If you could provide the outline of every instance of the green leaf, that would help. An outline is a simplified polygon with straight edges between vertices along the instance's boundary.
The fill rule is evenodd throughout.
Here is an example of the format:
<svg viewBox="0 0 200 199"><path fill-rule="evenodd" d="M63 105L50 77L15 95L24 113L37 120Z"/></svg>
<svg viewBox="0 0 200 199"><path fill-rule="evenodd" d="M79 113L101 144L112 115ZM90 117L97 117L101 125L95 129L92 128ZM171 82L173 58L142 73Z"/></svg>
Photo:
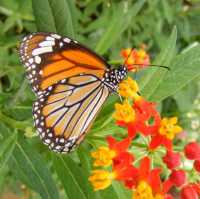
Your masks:
<svg viewBox="0 0 200 199"><path fill-rule="evenodd" d="M32 0L33 14L34 12L35 20L37 28L38 31L49 32L57 32L54 19L49 2L48 0Z"/></svg>
<svg viewBox="0 0 200 199"><path fill-rule="evenodd" d="M58 34L66 35L72 37L74 37L74 33L72 10L71 11L72 6L70 5L69 1L65 0L58 0L60 1L54 0L42 0L44 1L36 0L32 0L33 5L33 9L36 20L38 31L55 32L60 33Z"/></svg>
<svg viewBox="0 0 200 199"><path fill-rule="evenodd" d="M58 191L54 182L51 176L51 172L49 170L47 166L47 162L43 159L41 155L40 155L21 137L20 137L13 152L12 159L11 157L10 169L14 171L21 180L31 188L40 194L43 199L57 199L59 198L58 193Z"/></svg>
<svg viewBox="0 0 200 199"><path fill-rule="evenodd" d="M141 92L147 99L152 100L153 96L157 90L157 88L164 78L169 71L167 69L161 68L152 68L144 75L143 75L139 82ZM161 52L157 59L156 58L155 63L157 63L160 65L162 65L169 66L171 70L171 68L170 63L173 57L174 57L176 44L177 32L176 26L172 32L169 40L165 47Z"/></svg>
<svg viewBox="0 0 200 199"><path fill-rule="evenodd" d="M109 186L109 187L101 191L100 194L103 199L108 199L112 198L117 199L122 199L119 197L121 196L117 194L114 189L113 186Z"/></svg>
<svg viewBox="0 0 200 199"><path fill-rule="evenodd" d="M168 1L164 0L161 1L163 8L163 13L165 17L166 18L168 23L171 24L173 21L173 8L170 6Z"/></svg>
<svg viewBox="0 0 200 199"><path fill-rule="evenodd" d="M123 185L122 184L122 183L115 181L114 180L112 184L113 188L118 196L119 199L126 199L131 198L131 196L132 192L127 189L125 189Z"/></svg>
<svg viewBox="0 0 200 199"><path fill-rule="evenodd" d="M179 90L185 86L200 75L200 66L199 68L200 62L200 45L197 46L184 53L177 56L172 60L170 68L171 69L166 75L163 80L158 87L157 86L156 92L152 93L151 100L156 101L160 101L165 98L176 93Z"/></svg>
<svg viewBox="0 0 200 199"><path fill-rule="evenodd" d="M173 96L174 98L175 99L180 111L183 112L187 112L191 111L194 105L194 101L198 95L198 86L196 82L196 78L195 80L185 86L178 92Z"/></svg>
<svg viewBox="0 0 200 199"><path fill-rule="evenodd" d="M16 143L17 138L17 134L16 132L14 133L9 135L8 133L8 137L2 140L2 142L0 146L0 170L2 169L10 158L11 156Z"/></svg>
<svg viewBox="0 0 200 199"><path fill-rule="evenodd" d="M69 156L55 155L53 157L53 164L58 176L61 181L67 195L69 199L73 198L77 198L86 199L95 198L95 194L93 191L91 186L88 181L88 176L86 176L85 172L82 168L77 165L77 163L72 160Z"/></svg>
<svg viewBox="0 0 200 199"><path fill-rule="evenodd" d="M54 18L56 28L57 32L63 35L66 35L70 37L74 37L75 36L72 18L73 18L71 9L70 8L70 4L68 0L49 0L49 4L51 8L52 14ZM72 1L74 0L70 0Z"/></svg>
<svg viewBox="0 0 200 199"><path fill-rule="evenodd" d="M114 12L112 18L109 23L108 27L102 38L101 38L97 44L96 49L97 52L101 54L103 54L111 47L113 43L117 41L117 40L128 27L132 21L133 19L138 13L140 11L146 0L141 0L136 3L127 11L125 7L122 3L117 6L114 8Z"/></svg>
<svg viewBox="0 0 200 199"><path fill-rule="evenodd" d="M84 144L82 144L78 147L77 152L77 153L81 163L81 167L84 169L85 173L85 174L89 176L90 173L92 169L92 165L91 156L87 155L89 154L90 154L90 153L89 149L86 148Z"/></svg>

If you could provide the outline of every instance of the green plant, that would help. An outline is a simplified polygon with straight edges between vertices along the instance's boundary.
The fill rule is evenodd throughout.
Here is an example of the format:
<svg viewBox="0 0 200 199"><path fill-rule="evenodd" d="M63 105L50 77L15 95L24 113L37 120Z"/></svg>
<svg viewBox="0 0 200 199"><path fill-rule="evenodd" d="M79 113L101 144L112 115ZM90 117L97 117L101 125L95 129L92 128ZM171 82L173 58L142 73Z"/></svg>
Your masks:
<svg viewBox="0 0 200 199"><path fill-rule="evenodd" d="M148 68L136 75L143 95L148 99L159 103L162 115L176 115L180 117L182 126L189 132L189 139L198 138L199 124L199 85L198 81L200 73L199 67L200 63L199 29L200 7L198 1L191 1L155 0L125 1L115 0L111 1L95 0L29 0L25 2L20 0L1 0L0 5L0 140L1 144L0 157L0 189L2 193L7 189L15 190L19 195L24 193L19 189L19 184L24 183L31 198L55 199L60 198L103 198L130 198L130 192L122 188L120 184L115 183L108 189L101 192L93 192L92 188L87 179L91 168L90 151L105 143L104 139L106 135L118 135L123 137L124 133L123 129L114 125L112 117L114 103L119 99L115 96L111 96L100 113L85 141L75 152L65 155L56 154L48 150L35 135L32 119L31 108L35 98L24 76L24 69L20 63L17 51L21 38L30 32L39 31L45 31L54 32L74 38L107 58L110 63L120 63L119 53L121 49L132 46L137 47L143 43L147 44L154 64L170 66L170 72L161 68ZM191 125L191 121L198 123L195 127Z"/></svg>

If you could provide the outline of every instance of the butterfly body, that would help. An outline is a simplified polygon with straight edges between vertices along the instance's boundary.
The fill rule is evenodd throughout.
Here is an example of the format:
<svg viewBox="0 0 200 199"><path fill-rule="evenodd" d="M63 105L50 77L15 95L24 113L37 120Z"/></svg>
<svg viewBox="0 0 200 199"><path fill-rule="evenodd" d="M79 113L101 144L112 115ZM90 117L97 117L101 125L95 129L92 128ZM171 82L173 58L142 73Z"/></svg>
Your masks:
<svg viewBox="0 0 200 199"><path fill-rule="evenodd" d="M113 92L117 92L118 84L126 77L127 73L126 67L122 66L117 69L111 69L110 65L105 60L89 49L80 44L76 41L53 33L33 33L23 39L19 50L21 61L25 65L28 78L31 84L33 91L36 93L37 99L33 106L33 115L36 128L42 141L52 150L65 153L70 151L78 145L79 145L88 131L106 99Z"/></svg>

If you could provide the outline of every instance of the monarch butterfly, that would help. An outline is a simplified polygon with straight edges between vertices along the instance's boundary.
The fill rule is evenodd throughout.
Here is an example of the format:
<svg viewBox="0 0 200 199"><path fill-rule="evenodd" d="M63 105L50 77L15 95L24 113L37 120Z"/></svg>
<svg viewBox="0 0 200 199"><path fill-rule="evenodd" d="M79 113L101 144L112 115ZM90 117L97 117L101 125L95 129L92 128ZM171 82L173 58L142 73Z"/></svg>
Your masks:
<svg viewBox="0 0 200 199"><path fill-rule="evenodd" d="M33 105L33 113L34 123L40 137L45 144L48 145L51 150L62 153L70 152L73 149L82 141L105 101L110 94L117 91L118 85L127 75L127 68L123 65L116 69L112 69L110 65L101 57L86 47L80 44L76 41L53 33L37 32L24 37L20 45L19 53L22 64L26 66L26 73L33 90L38 98Z"/></svg>

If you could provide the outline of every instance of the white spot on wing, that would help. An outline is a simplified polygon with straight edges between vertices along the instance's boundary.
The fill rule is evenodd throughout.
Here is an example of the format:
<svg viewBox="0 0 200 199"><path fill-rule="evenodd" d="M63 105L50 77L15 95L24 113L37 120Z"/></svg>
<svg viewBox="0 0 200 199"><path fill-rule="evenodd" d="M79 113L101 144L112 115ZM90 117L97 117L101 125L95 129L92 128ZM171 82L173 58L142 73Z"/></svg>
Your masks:
<svg viewBox="0 0 200 199"><path fill-rule="evenodd" d="M33 63L33 58L31 58L27 61L31 64Z"/></svg>
<svg viewBox="0 0 200 199"><path fill-rule="evenodd" d="M44 41L40 43L39 42L39 47L45 47L54 46L55 44L55 42L53 41Z"/></svg>
<svg viewBox="0 0 200 199"><path fill-rule="evenodd" d="M24 41L28 38L26 37L24 37L23 40Z"/></svg>
<svg viewBox="0 0 200 199"><path fill-rule="evenodd" d="M54 41L55 39L55 38L48 36L47 35L46 40L50 41Z"/></svg>
<svg viewBox="0 0 200 199"><path fill-rule="evenodd" d="M72 41L68 38L64 38L63 41L67 43L70 43Z"/></svg>
<svg viewBox="0 0 200 199"><path fill-rule="evenodd" d="M60 35L56 34L52 34L51 36L57 39L60 39L62 37Z"/></svg>
<svg viewBox="0 0 200 199"><path fill-rule="evenodd" d="M41 60L40 56L35 56L35 62L38 64L42 63L41 62Z"/></svg>
<svg viewBox="0 0 200 199"><path fill-rule="evenodd" d="M42 69L41 71L40 69L39 74L42 75L43 73Z"/></svg>
<svg viewBox="0 0 200 199"><path fill-rule="evenodd" d="M43 47L41 48L37 48L32 51L32 55L36 56L35 55L43 54L48 52L52 52L53 48L52 50L52 47Z"/></svg>

